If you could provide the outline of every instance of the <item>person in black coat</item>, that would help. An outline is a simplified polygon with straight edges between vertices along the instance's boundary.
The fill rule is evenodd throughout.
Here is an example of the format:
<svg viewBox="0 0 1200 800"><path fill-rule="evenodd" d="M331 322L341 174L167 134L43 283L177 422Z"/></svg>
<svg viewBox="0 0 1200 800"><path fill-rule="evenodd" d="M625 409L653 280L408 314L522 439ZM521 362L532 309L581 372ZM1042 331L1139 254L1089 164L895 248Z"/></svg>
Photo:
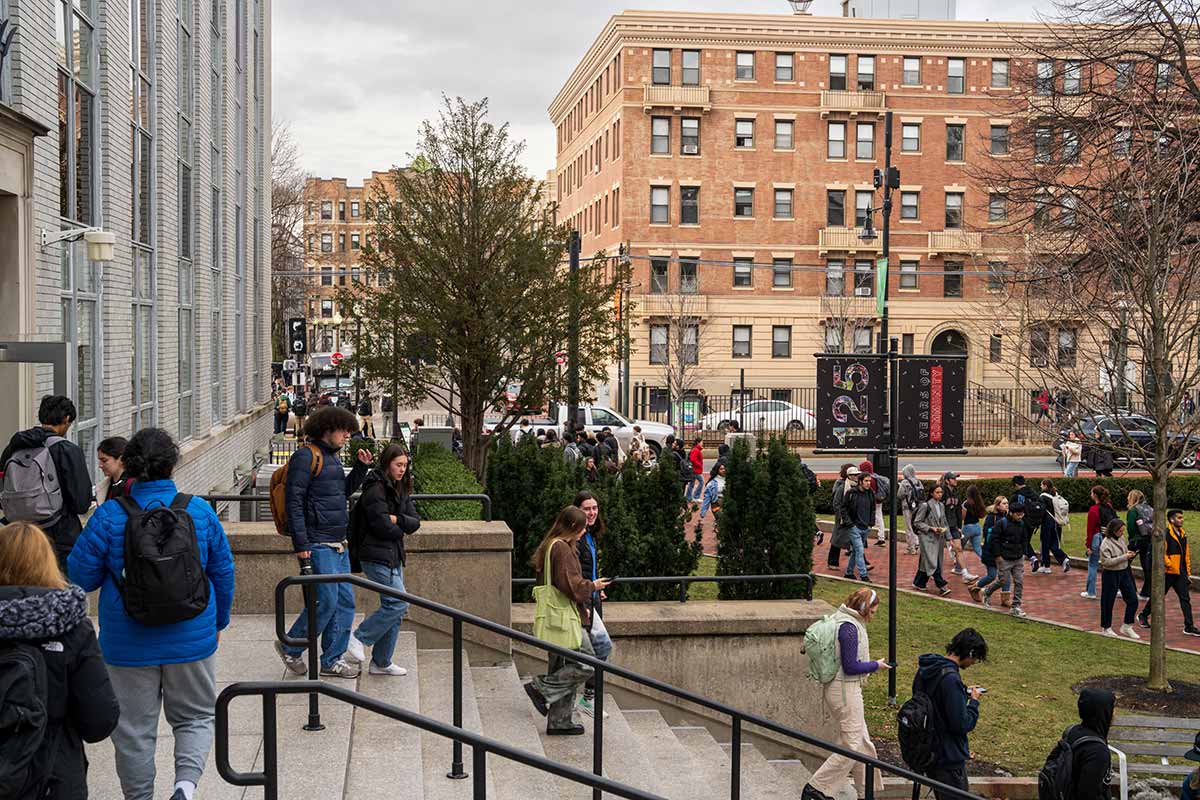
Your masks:
<svg viewBox="0 0 1200 800"><path fill-rule="evenodd" d="M350 547L352 559L359 561L364 575L375 582L404 592L405 537L419 530L420 519L412 497L412 478L407 450L394 442L386 447L380 457L380 465L367 475L351 521ZM396 641L408 603L399 598L382 595L379 609L363 621L349 639L347 653L360 663L366 662L365 647L372 647L370 674L402 676L408 674L404 668L392 662Z"/></svg>
<svg viewBox="0 0 1200 800"><path fill-rule="evenodd" d="M1116 699L1110 690L1086 688L1081 691L1077 705L1081 723L1066 730L1064 737L1072 747L1073 763L1071 792L1068 796L1069 800L1109 800L1108 780L1111 769L1111 755L1107 745L1107 737L1114 716Z"/></svg>
<svg viewBox="0 0 1200 800"><path fill-rule="evenodd" d="M87 618L87 596L80 587L68 584L60 571L49 539L35 524L22 522L0 528L0 642L21 642L37 649L45 663L48 701L45 737L38 753L33 758L32 784L15 796L24 798L36 796L45 800L84 800L88 797L87 772L84 743L96 743L108 737L116 727L120 712L91 622ZM0 735L0 758L7 758L5 745L16 746L19 737ZM35 794L38 784L43 785L45 794Z"/></svg>

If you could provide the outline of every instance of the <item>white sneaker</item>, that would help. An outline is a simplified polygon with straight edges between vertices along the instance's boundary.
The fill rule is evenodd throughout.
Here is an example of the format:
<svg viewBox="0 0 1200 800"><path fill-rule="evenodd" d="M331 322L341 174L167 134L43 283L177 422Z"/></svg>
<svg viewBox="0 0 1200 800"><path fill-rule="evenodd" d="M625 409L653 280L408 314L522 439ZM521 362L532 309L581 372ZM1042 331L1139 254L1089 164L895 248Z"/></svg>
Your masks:
<svg viewBox="0 0 1200 800"><path fill-rule="evenodd" d="M1102 630L1102 635L1114 638L1119 638L1119 635L1111 628L1106 628Z"/></svg>
<svg viewBox="0 0 1200 800"><path fill-rule="evenodd" d="M968 571L964 569L961 574L962 579L965 581L970 581L977 580L980 576L973 574Z"/></svg>
<svg viewBox="0 0 1200 800"><path fill-rule="evenodd" d="M348 641L346 652L354 661L361 663L366 662L365 646L352 632Z"/></svg>
<svg viewBox="0 0 1200 800"><path fill-rule="evenodd" d="M1130 624L1125 624L1120 628L1120 633L1125 636L1132 639L1141 639L1141 637Z"/></svg>
<svg viewBox="0 0 1200 800"><path fill-rule="evenodd" d="M386 667L380 667L372 662L369 667L368 673L372 675L403 676L407 676L407 670L393 663L389 663Z"/></svg>
<svg viewBox="0 0 1200 800"><path fill-rule="evenodd" d="M1093 594L1084 591L1080 593L1080 597L1093 600L1097 599L1097 595Z"/></svg>
<svg viewBox="0 0 1200 800"><path fill-rule="evenodd" d="M1044 566L1037 571L1041 574L1052 574L1052 569L1048 566Z"/></svg>
<svg viewBox="0 0 1200 800"><path fill-rule="evenodd" d="M963 570L960 567L956 566L952 568L952 573L955 574L962 574Z"/></svg>
<svg viewBox="0 0 1200 800"><path fill-rule="evenodd" d="M1027 613L1019 606L1014 606L1009 613L1012 616L1019 618L1023 618L1027 617Z"/></svg>

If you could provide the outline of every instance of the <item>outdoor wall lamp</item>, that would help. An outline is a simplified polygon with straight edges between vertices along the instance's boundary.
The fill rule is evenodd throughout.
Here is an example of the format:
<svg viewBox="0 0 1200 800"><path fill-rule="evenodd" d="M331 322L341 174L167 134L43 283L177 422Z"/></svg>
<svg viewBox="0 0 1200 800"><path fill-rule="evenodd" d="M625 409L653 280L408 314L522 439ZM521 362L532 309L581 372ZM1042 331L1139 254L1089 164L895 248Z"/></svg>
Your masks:
<svg viewBox="0 0 1200 800"><path fill-rule="evenodd" d="M54 232L46 229L41 229L41 248L43 252L47 246L64 241L73 241L84 238L87 248L87 256L90 261L101 263L107 263L112 261L114 257L115 234L105 231L101 227L90 226Z"/></svg>

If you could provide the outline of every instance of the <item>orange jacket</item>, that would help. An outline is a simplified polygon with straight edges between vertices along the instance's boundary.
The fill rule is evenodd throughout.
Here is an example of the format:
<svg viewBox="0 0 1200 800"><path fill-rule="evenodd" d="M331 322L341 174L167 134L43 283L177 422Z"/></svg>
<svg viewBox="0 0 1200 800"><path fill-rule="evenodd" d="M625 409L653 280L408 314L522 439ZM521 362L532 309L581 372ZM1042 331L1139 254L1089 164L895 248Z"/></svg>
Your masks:
<svg viewBox="0 0 1200 800"><path fill-rule="evenodd" d="M1168 522L1165 538L1166 549L1165 558L1165 574L1170 575L1189 575L1190 556L1186 534L1182 527L1178 528Z"/></svg>

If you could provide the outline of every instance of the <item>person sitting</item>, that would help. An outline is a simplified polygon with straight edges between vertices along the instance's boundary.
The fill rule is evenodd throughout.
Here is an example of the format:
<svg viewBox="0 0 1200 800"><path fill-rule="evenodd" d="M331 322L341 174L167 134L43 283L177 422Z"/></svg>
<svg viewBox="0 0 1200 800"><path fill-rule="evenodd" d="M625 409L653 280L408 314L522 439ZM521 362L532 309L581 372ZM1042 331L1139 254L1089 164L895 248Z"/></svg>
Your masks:
<svg viewBox="0 0 1200 800"><path fill-rule="evenodd" d="M1200 800L1200 766L1184 779L1182 787L1180 800ZM1195 762L1200 762L1200 733L1197 733L1191 749L1184 754L1183 758Z"/></svg>

